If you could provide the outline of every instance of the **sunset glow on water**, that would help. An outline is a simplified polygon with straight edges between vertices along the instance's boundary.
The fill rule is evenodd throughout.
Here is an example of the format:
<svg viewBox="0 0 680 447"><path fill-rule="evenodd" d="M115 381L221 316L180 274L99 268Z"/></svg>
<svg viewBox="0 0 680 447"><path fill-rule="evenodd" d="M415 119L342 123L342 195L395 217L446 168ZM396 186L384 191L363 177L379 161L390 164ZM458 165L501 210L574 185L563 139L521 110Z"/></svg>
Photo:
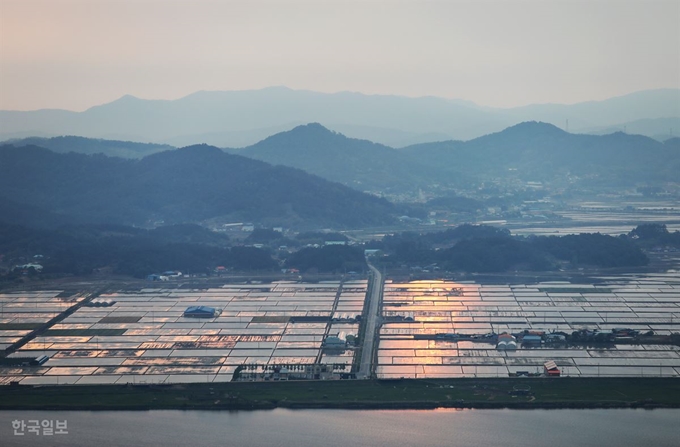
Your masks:
<svg viewBox="0 0 680 447"><path fill-rule="evenodd" d="M567 376L680 376L680 351L677 346L620 344L611 346L523 345L519 343L516 350L497 350L495 339L484 340L484 334L517 333L526 330L549 333L560 331L568 334L581 329L609 331L614 328L630 328L645 332L651 330L660 335L678 331L680 325L678 301L680 297L680 278L675 274L665 275L609 278L607 283L595 285L588 284L552 283L500 285L486 285L440 281L418 281L406 283L386 282L383 303L384 323L381 329L377 374L383 378L486 377L505 377L518 371L542 373L544 363L553 359ZM442 339L435 334L455 334L464 338L475 335L477 340Z"/></svg>

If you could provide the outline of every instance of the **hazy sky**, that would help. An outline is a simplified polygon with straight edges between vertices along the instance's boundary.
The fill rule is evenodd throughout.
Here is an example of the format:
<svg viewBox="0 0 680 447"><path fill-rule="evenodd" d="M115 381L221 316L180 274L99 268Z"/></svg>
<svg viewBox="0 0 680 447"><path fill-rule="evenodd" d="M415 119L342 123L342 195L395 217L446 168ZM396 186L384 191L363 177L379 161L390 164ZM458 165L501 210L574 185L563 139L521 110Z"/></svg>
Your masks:
<svg viewBox="0 0 680 447"><path fill-rule="evenodd" d="M483 105L504 107L547 102L567 103L603 99L640 90L659 88L680 88L680 0L497 1L396 1L330 1L85 0L0 0L0 109L29 110L48 107L81 110L113 100L125 94L152 99L174 99L199 90L246 90L276 85L327 92L350 91L411 96L429 95L471 100Z"/></svg>

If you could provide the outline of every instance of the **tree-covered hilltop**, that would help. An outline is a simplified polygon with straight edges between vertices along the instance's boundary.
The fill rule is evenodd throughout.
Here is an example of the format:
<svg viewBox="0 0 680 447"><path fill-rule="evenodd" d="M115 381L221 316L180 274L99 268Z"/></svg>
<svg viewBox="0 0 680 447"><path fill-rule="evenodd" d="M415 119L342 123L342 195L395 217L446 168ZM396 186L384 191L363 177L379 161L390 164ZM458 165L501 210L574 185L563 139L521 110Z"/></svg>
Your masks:
<svg viewBox="0 0 680 447"><path fill-rule="evenodd" d="M390 193L442 185L463 187L491 180L552 181L556 178L567 179L577 185L612 186L634 186L641 182L658 185L675 179L680 166L680 154L674 141L663 143L648 137L619 132L606 135L592 135L568 133L551 124L539 122L523 122L504 130L467 141L447 141L419 144L396 150L370 141L348 138L314 123L302 126L272 136L254 145L233 152L271 163L299 168L330 180L342 183L360 190L373 190ZM468 211L477 209L480 204L465 198L434 200L430 205Z"/></svg>
<svg viewBox="0 0 680 447"><path fill-rule="evenodd" d="M466 141L449 141L419 144L401 149L404 154L414 157L419 163L433 168L450 167L452 174L456 171L463 172L477 180L518 178L525 181L534 180L549 182L558 178L568 178L574 183L601 186L635 186L641 182L656 184L675 181L680 167L680 154L674 141L663 143L647 137L618 132L607 135L592 135L568 133L551 124L539 122L523 122L499 132Z"/></svg>
<svg viewBox="0 0 680 447"><path fill-rule="evenodd" d="M366 266L362 247L338 245L323 246L319 248L307 247L291 254L285 251L278 252L271 248L277 248L281 240L269 238L276 235L283 237L280 233L270 230L258 230L252 240L245 239L246 244L258 240L269 240L269 246L262 248L234 244L228 237L196 225L185 224L161 227L149 230L110 224L102 225L77 225L63 226L57 229L39 229L0 223L0 280L12 280L22 276L27 269L13 267L39 263L42 267L41 275L88 275L100 272L125 275L142 278L153 273L175 270L193 274L210 274L218 267L224 267L229 271L277 271L280 267L295 268L304 272L324 272L345 273L351 271L364 271ZM296 247L300 242L291 240ZM6 269L3 276L3 263Z"/></svg>
<svg viewBox="0 0 680 447"><path fill-rule="evenodd" d="M384 192L411 191L421 187L429 187L432 183L449 182L453 179L460 183L464 180L461 173L454 177L448 172L438 167L425 166L403 153L390 147L364 140L350 138L330 130L317 123L311 123L272 136L251 146L229 151L276 165L295 167L335 182L341 183L361 191L379 191Z"/></svg>
<svg viewBox="0 0 680 447"><path fill-rule="evenodd" d="M67 226L55 230L37 229L0 223L0 254L11 270L14 265L37 263L43 267L42 274L66 274L87 275L102 269L111 273L142 277L154 273L172 270L195 273L207 273L219 265L238 271L265 270L277 269L278 265L268 252L251 247L229 247L228 237L194 225L162 227L152 230L146 230L116 225L89 225ZM20 275L20 270L13 275Z"/></svg>
<svg viewBox="0 0 680 447"><path fill-rule="evenodd" d="M325 272L346 273L351 271L362 272L367 269L363 249L362 247L342 245L328 245L317 248L309 247L301 249L290 256L286 261L287 268L294 268L304 272L316 271L321 272Z"/></svg>
<svg viewBox="0 0 680 447"><path fill-rule="evenodd" d="M416 267L453 272L474 272L541 271L580 268L636 267L647 265L649 260L641 248L680 247L680 232L669 233L663 225L647 224L639 226L628 235L615 237L598 234L585 234L562 236L511 236L507 230L483 225L463 225L446 231L421 234L410 232L396 234L363 245L315 244L306 243L326 233L302 233L296 238L287 238L272 230L260 230L248 244L256 240L263 241L264 248L238 245L225 236L195 225L175 225L148 230L117 225L74 225L51 229L38 229L0 223L0 279L11 280L23 275L23 268L11 273L13 266L37 263L43 266L42 274L68 274L87 275L101 271L138 277L169 270L178 270L195 274L212 273L219 265L231 271L274 271L283 267L304 272L344 273L366 271L364 248L380 249L385 256L376 257L376 261L389 268ZM287 249L279 250L282 241L288 241ZM342 234L329 234L337 241Z"/></svg>
<svg viewBox="0 0 680 447"><path fill-rule="evenodd" d="M28 218L41 212L69 221L144 225L156 222L174 223L199 222L209 219L271 223L289 226L312 227L325 226L342 228L391 223L393 207L389 202L297 170L225 153L217 148L201 145L151 155L139 160L127 160L99 155L59 154L37 147L0 146L0 197L31 208ZM30 221L14 222L33 225Z"/></svg>
<svg viewBox="0 0 680 447"><path fill-rule="evenodd" d="M420 267L435 266L439 269L450 271L483 272L498 272L519 270L542 271L567 267L571 268L590 267L630 267L646 265L650 261L633 239L626 237L615 237L598 234L584 234L564 236L537 236L527 237L511 236L508 230L486 226L462 225L448 231L423 234L403 233L385 237L383 241L370 243L371 247L383 250L387 256L381 260L386 266L416 266Z"/></svg>
<svg viewBox="0 0 680 447"><path fill-rule="evenodd" d="M638 244L648 248L664 247L664 246L680 248L680 231L669 232L665 224L647 223L638 226L627 235L631 238L635 239Z"/></svg>
<svg viewBox="0 0 680 447"><path fill-rule="evenodd" d="M298 126L291 130L274 134L257 143L241 149L224 149L230 153L249 157L251 163L226 157L210 159L229 177L242 178L237 171L242 168L245 175L258 170L252 160L257 159L271 164L292 167L353 188L399 198L423 191L445 195L432 200L427 206L459 212L472 212L491 204L477 197L479 201L450 194L451 188L482 194L492 183L512 184L514 189L528 181L539 181L549 186L558 184L568 189L620 187L664 188L668 182L674 182L680 169L679 138L672 138L662 142L644 136L617 132L606 135L577 134L565 132L552 124L526 121L497 132L466 141L452 140L419 144L397 149L370 141L347 137L315 123ZM182 159L180 155L170 156L172 146L71 137L15 139L15 144L33 155L32 148L43 146L65 155L71 151L87 154L105 154L139 159L150 154L165 155L149 157L150 162L138 161L129 165L149 167L149 163L163 164L171 159ZM272 200L270 204L288 221L303 218L293 206L294 195L285 200ZM116 171L109 160L104 172L94 170L93 186L100 175L104 178ZM218 188L225 186L238 191L234 182L216 182L213 177L211 186ZM258 213L252 213L232 214L233 218L254 220ZM132 177L131 186L150 187L143 181L143 177ZM299 195L302 191L281 185L283 189ZM281 224L286 222L269 220L268 224ZM261 175L259 181L264 182L270 175ZM191 192L194 179L186 185ZM105 191L97 190L93 193L103 195ZM210 178L209 169L205 168L206 177ZM184 160L189 168L192 160ZM125 168L125 172L137 169Z"/></svg>

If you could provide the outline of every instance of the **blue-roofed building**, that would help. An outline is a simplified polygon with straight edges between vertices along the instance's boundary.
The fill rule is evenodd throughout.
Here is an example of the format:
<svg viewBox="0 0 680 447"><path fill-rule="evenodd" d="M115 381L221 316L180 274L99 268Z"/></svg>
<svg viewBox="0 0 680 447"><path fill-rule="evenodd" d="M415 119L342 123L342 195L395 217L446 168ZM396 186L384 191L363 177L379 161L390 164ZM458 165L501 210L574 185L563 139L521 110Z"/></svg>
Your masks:
<svg viewBox="0 0 680 447"><path fill-rule="evenodd" d="M542 342L542 337L538 335L525 335L522 339L522 343L523 345L530 344L535 344L540 345Z"/></svg>
<svg viewBox="0 0 680 447"><path fill-rule="evenodd" d="M186 309L184 313L184 317L203 318L212 318L218 316L221 312L221 311L212 307L204 306L191 306Z"/></svg>
<svg viewBox="0 0 680 447"><path fill-rule="evenodd" d="M338 335L329 336L325 338L322 344L323 348L334 349L344 349L347 343L346 340L346 336L345 332L340 332L336 334Z"/></svg>

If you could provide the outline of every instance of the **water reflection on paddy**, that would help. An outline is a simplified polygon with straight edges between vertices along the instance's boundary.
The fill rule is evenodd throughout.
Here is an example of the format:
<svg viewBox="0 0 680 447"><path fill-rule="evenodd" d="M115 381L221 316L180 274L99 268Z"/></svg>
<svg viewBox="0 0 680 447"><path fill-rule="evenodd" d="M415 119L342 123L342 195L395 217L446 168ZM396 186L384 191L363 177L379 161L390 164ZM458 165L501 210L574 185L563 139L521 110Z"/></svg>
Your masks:
<svg viewBox="0 0 680 447"><path fill-rule="evenodd" d="M98 301L116 301L109 307L82 307L12 355L16 357L34 357L46 354L52 358L41 367L16 367L0 369L0 384L15 380L25 384L202 382L229 381L237 367L244 364L271 365L275 364L300 365L316 362L344 364L349 372L353 352L325 353L320 349L325 335L343 331L349 334L358 334L358 323L333 323L332 318L353 318L362 312L367 285L367 280L346 281L340 291L338 282L311 284L284 282L261 284L229 284L219 288L204 290L178 290L147 288L135 291L121 291L100 296ZM59 290L0 295L3 306L2 323L41 324L84 297L75 295L67 305L57 298ZM183 316L184 310L193 305L211 306L223 311L218 317L207 319L191 319ZM9 347L32 329L6 325L0 331L0 342Z"/></svg>
<svg viewBox="0 0 680 447"><path fill-rule="evenodd" d="M544 361L555 360L565 376L680 376L680 347L671 345L615 345L604 347L581 347L519 346L516 351L497 350L495 344L478 341L437 340L434 335L438 333L477 334L510 332L520 332L524 330L572 332L581 329L597 329L603 331L624 327L664 335L680 331L680 275L672 271L670 274L631 275L603 278L606 282L596 284L572 284L564 281L534 284L490 285L441 281L387 282L384 289L383 310L384 323L380 335L377 373L380 378L417 377L504 376L519 371L542 372Z"/></svg>

